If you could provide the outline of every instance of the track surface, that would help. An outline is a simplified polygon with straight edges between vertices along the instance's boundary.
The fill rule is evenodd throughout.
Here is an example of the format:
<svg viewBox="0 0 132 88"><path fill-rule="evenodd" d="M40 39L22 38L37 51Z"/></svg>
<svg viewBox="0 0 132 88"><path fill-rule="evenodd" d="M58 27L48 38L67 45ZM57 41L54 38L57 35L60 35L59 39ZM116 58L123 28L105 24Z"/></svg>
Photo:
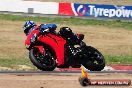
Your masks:
<svg viewBox="0 0 132 88"><path fill-rule="evenodd" d="M62 71L64 72L56 71L49 72L39 71L7 71L1 71L0 74L0 88L83 88L79 83L78 79L81 75L81 72L79 71L76 72L72 71ZM132 71L102 71L100 72L88 72L89 78L92 79L128 79L132 80ZM132 88L131 84L130 86L88 86L85 88L108 88Z"/></svg>
<svg viewBox="0 0 132 88"><path fill-rule="evenodd" d="M81 73L81 71L0 71L0 74L36 74L40 75L51 74L64 74L62 75L72 74ZM132 71L86 71L89 73L123 73L132 74Z"/></svg>

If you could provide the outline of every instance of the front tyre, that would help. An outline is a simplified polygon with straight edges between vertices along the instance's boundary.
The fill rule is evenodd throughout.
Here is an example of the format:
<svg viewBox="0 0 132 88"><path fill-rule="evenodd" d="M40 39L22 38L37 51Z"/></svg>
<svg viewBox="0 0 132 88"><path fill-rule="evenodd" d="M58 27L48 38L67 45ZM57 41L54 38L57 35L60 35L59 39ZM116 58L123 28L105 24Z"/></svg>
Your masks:
<svg viewBox="0 0 132 88"><path fill-rule="evenodd" d="M98 50L93 47L89 46L86 46L83 50L83 52L86 56L84 64L83 64L85 68L86 68L91 71L100 71L104 69L105 65L105 61L104 57Z"/></svg>
<svg viewBox="0 0 132 88"><path fill-rule="evenodd" d="M34 65L39 69L43 71L53 71L56 67L56 61L54 57L51 52L47 51L44 52L46 52L45 55L42 55L37 48L34 48L30 50L29 53L29 57L31 61L33 64Z"/></svg>

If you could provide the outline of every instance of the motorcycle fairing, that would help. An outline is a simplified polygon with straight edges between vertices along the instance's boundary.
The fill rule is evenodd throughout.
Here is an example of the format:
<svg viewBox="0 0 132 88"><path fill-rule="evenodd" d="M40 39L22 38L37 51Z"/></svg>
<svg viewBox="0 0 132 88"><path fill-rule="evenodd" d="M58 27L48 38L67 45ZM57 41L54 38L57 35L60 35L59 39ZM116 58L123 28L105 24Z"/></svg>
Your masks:
<svg viewBox="0 0 132 88"><path fill-rule="evenodd" d="M31 44L30 40L32 37L32 35L36 33L37 36L39 33L39 32L40 31L36 30L38 27L39 26L35 27L36 28L31 32L29 34L28 36L27 34L27 37L25 41L25 44L30 45Z"/></svg>
<svg viewBox="0 0 132 88"><path fill-rule="evenodd" d="M58 62L58 67L60 65L64 65L64 46L66 42L66 40L65 40L61 37L59 37L53 34L50 33L45 35L41 35L38 37L38 41L40 41L48 45L52 48L53 48L54 52L55 51ZM30 39L31 39L33 34L36 33L38 36L39 32L38 30L33 30L27 37L25 41L25 44L30 45L31 44ZM39 48L39 50L43 50L41 49ZM40 51L41 53L44 51Z"/></svg>
<svg viewBox="0 0 132 88"><path fill-rule="evenodd" d="M39 35L38 41L40 41L48 45L52 48L53 48L54 52L55 51L58 62L58 67L60 65L64 65L64 46L66 42L66 40L65 40L61 37L59 37L53 34L48 34L45 36L41 35L40 37Z"/></svg>

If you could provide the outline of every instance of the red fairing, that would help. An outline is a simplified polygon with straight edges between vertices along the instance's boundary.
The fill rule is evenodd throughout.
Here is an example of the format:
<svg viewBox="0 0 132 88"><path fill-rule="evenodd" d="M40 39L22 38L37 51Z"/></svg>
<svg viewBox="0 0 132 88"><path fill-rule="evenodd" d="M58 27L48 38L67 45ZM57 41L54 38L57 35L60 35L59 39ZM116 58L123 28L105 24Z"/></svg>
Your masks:
<svg viewBox="0 0 132 88"><path fill-rule="evenodd" d="M36 30L39 26L36 26L32 32L28 35L27 36L26 41L25 39L25 44L30 45L31 44L30 41L31 38L34 33L36 33L38 36L39 32L40 31Z"/></svg>
<svg viewBox="0 0 132 88"><path fill-rule="evenodd" d="M48 45L51 46L51 49L52 47L55 52L57 57L58 63L58 65L63 65L64 63L64 45L66 42L67 41L62 38L52 34L49 34L47 35L44 37L45 36L41 36L37 39L42 42L43 42Z"/></svg>
<svg viewBox="0 0 132 88"><path fill-rule="evenodd" d="M62 37L59 37L53 34L48 34L44 35L40 35L38 38L38 41L44 42L43 43L48 45L55 51L58 62L58 65L63 65L64 63L64 44L66 43L66 39L65 41ZM31 39L33 34L36 33L38 36L39 32L39 31L35 29L39 28L37 26L27 37L25 41L25 44L30 45L31 43L30 44L30 39ZM44 53L44 49L42 49L42 47L45 48L42 46L33 46L36 47L41 51L39 52Z"/></svg>

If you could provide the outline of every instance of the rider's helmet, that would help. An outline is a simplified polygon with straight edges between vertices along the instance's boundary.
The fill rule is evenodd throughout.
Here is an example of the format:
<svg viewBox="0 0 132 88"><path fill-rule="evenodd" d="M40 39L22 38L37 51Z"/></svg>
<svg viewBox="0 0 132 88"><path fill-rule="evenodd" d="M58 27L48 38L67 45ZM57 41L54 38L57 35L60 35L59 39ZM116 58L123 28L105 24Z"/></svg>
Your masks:
<svg viewBox="0 0 132 88"><path fill-rule="evenodd" d="M72 30L68 27L61 27L59 33L60 35L64 36L72 34Z"/></svg>
<svg viewBox="0 0 132 88"><path fill-rule="evenodd" d="M37 26L35 22L31 21L26 21L24 25L23 24L24 32L27 36L31 31L32 31L35 26Z"/></svg>

